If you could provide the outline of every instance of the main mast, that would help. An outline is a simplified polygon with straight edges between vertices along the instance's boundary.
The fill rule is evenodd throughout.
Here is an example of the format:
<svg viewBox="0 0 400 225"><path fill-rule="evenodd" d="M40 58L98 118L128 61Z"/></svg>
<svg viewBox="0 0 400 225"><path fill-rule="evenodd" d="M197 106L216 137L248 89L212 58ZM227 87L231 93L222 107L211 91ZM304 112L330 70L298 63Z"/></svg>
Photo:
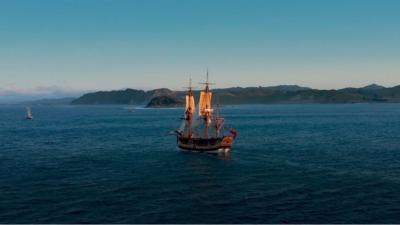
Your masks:
<svg viewBox="0 0 400 225"><path fill-rule="evenodd" d="M206 83L201 83L206 85L204 90L200 92L199 107L199 116L203 118L205 123L205 129L204 134L206 139L208 139L208 130L209 126L211 123L212 114L213 110L211 107L212 99L212 92L211 92L209 87L212 83L209 82L209 77L208 70L207 68L206 79Z"/></svg>

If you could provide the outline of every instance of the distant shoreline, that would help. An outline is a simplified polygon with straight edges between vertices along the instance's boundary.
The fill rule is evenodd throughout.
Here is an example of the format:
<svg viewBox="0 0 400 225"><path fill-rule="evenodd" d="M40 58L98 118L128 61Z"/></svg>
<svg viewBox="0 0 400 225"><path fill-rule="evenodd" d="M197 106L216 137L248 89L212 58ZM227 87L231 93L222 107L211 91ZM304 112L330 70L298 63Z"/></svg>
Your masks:
<svg viewBox="0 0 400 225"><path fill-rule="evenodd" d="M346 104L369 103L400 103L400 85L388 88L374 84L359 88L347 88L335 90L324 90L314 89L293 85L285 85L266 87L246 87L248 88L237 87L213 90L215 102L218 98L222 105L262 105L285 104ZM131 89L111 91L101 91L88 93L76 98L45 99L13 103L7 102L0 103L0 105L89 105L93 106L100 105L130 105L153 108L160 108L183 107L185 91L174 91L164 88L147 91ZM199 91L194 91L195 99L198 99Z"/></svg>
<svg viewBox="0 0 400 225"><path fill-rule="evenodd" d="M213 89L214 96L214 100L219 99L222 105L264 104L342 104L365 103L396 103L400 102L400 85L394 87L388 88L374 84L359 88L347 88L335 90L320 90L303 87L296 85L284 85L268 87L249 87L245 88L239 87L220 89ZM126 105L130 104L135 105L146 105L146 107L176 107L183 106L184 101L185 91L174 91L165 88L148 91L130 89L114 91L103 91L88 93L72 101L71 104L78 105ZM198 99L199 91L194 91L195 99Z"/></svg>
<svg viewBox="0 0 400 225"><path fill-rule="evenodd" d="M358 103L264 103L256 104L258 103L250 104L243 103L241 104L221 104L220 108L225 108L239 106L265 106L294 105L304 106L319 105L327 105L325 106L332 105L391 105L400 104L400 102L360 102ZM32 104L28 104L30 106L37 107L120 107L122 108L127 106L124 104L88 104L84 105L68 104L56 104L50 105ZM132 105L136 109L181 109L185 106L181 106L167 107L169 106L161 107L148 107L141 105ZM10 104L6 103L0 103L0 107L26 107L27 104L21 103L14 103Z"/></svg>

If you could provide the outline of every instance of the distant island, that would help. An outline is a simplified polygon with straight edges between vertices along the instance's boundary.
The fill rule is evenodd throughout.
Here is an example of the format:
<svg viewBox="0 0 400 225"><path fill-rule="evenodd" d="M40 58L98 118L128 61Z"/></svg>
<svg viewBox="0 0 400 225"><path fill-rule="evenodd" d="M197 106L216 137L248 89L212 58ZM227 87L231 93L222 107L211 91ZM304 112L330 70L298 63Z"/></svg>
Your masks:
<svg viewBox="0 0 400 225"><path fill-rule="evenodd" d="M302 104L325 103L345 103L390 102L400 102L400 85L389 88L374 84L359 88L348 88L333 90L321 90L293 85L283 85L267 87L237 87L221 89L214 89L214 95L221 103L226 105L245 104ZM130 104L143 105L149 107L178 107L183 105L184 101L185 91L174 91L164 88L147 91L131 89L112 91L102 91L84 94L84 95L71 101L71 104L78 105L126 104ZM200 91L195 91L194 94L197 99Z"/></svg>

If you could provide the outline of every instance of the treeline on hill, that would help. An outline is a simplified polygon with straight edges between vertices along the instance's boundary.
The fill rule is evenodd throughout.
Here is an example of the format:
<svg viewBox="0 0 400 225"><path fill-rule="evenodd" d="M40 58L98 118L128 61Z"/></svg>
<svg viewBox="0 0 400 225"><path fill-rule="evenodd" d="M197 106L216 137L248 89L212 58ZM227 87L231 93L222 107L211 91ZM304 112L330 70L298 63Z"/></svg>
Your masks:
<svg viewBox="0 0 400 225"><path fill-rule="evenodd" d="M347 88L335 90L320 90L294 85L285 85L269 87L251 87L243 88L239 87L213 90L214 97L214 101L219 100L223 104L267 104L290 103L352 103L375 102L400 102L400 85L388 88L374 84L361 88ZM185 91L173 91L165 89L157 89L149 91L130 89L114 91L102 91L86 94L74 100L72 104L94 105L95 104L126 104L145 105L149 107L171 107L182 106L184 102ZM199 95L199 91L193 91L197 100Z"/></svg>

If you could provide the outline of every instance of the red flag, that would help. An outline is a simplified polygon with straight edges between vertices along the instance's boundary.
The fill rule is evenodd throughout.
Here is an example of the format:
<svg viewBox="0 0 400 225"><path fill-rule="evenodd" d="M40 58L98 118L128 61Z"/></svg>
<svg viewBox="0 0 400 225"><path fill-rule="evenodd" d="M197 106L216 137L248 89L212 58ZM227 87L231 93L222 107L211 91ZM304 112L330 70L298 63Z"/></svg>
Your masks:
<svg viewBox="0 0 400 225"><path fill-rule="evenodd" d="M232 129L231 127L230 132L232 135L235 140L237 136L237 131L233 128Z"/></svg>

